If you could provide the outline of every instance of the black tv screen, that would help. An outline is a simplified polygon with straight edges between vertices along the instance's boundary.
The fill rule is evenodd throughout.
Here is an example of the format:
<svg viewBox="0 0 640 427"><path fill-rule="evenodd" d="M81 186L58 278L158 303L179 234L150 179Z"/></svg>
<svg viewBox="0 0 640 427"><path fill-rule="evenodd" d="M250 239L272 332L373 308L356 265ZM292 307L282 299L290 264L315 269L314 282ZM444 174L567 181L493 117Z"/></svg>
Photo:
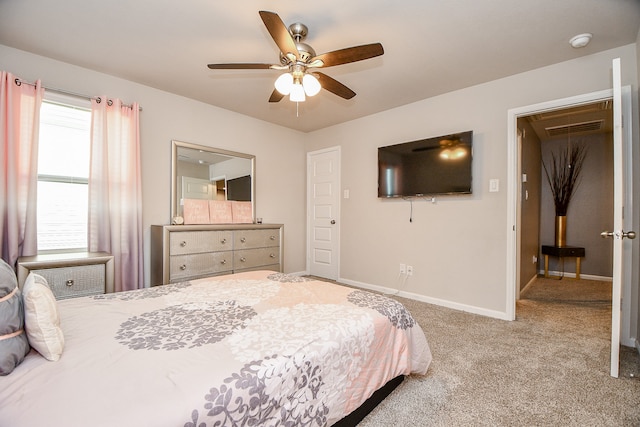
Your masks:
<svg viewBox="0 0 640 427"><path fill-rule="evenodd" d="M431 196L449 194L470 194L472 190L472 131L465 132L413 141L378 148L378 197L382 198L395 197L410 197Z"/></svg>

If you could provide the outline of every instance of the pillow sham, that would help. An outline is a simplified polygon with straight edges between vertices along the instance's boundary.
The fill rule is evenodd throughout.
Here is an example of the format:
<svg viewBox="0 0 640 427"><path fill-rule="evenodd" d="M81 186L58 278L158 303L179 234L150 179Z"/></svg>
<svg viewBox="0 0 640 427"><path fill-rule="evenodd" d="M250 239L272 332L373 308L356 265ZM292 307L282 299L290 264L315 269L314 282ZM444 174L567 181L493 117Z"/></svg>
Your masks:
<svg viewBox="0 0 640 427"><path fill-rule="evenodd" d="M35 273L30 273L25 282L23 289L23 294L25 314L25 326L26 332L30 345L44 357L48 360L57 362L62 354L64 346L64 338L62 330L60 326L60 319L55 298L45 278Z"/></svg>
<svg viewBox="0 0 640 427"><path fill-rule="evenodd" d="M30 350L27 336L24 330L24 310L22 297L14 271L6 262L0 259L0 375L8 375L22 362Z"/></svg>

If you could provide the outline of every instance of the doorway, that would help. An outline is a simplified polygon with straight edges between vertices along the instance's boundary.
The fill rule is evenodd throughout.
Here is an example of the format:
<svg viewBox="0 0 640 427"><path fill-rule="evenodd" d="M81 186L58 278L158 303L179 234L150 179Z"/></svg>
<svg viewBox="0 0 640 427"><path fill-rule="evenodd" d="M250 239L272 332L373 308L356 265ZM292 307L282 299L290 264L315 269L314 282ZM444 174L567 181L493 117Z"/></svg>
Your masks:
<svg viewBox="0 0 640 427"><path fill-rule="evenodd" d="M522 243L522 227L520 198L527 195L522 190L522 180L521 171L522 161L520 141L518 137L517 119L540 113L552 112L605 101L612 98L613 94L611 89L552 101L509 110L508 115L508 220L507 225L508 229L507 292L507 318L515 320L516 301L520 291L526 284L521 284L521 270L525 263L532 263L532 259L525 259L520 254ZM622 300L622 344L629 346L631 337L630 331L631 321L631 285L630 281L631 259L626 259L623 263L625 269ZM622 92L622 109L623 115L631 116L631 87L623 87ZM631 126L627 126L624 130L624 143L623 150L631 154ZM629 226L632 216L632 207L629 203L624 210L625 223L629 220ZM629 184L625 190L627 200L631 200L632 188ZM628 154L626 167L630 171L631 156ZM631 184L631 176L627 175L625 179L627 183ZM592 232L596 234L603 230L597 229ZM624 257L631 257L626 252ZM605 229L612 227L608 224Z"/></svg>
<svg viewBox="0 0 640 427"><path fill-rule="evenodd" d="M518 293L523 291L543 271L551 277L557 279L581 277L598 280L611 280L613 267L611 261L613 254L612 241L602 239L599 233L613 223L613 115L611 98L594 102L517 117L521 177L520 190L520 260ZM584 161L572 166L581 167L566 215L566 241L561 245L575 247L576 252L585 252L585 256L566 257L560 258L543 254L541 247L556 245L556 212L554 199L546 170L551 176L554 162L572 150L583 150Z"/></svg>

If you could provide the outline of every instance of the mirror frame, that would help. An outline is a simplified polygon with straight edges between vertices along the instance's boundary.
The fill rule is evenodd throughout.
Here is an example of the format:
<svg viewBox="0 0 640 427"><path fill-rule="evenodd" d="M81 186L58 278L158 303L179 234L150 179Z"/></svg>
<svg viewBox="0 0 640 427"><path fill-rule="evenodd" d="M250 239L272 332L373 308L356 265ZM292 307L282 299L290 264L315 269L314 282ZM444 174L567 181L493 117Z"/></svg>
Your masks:
<svg viewBox="0 0 640 427"><path fill-rule="evenodd" d="M172 140L171 171L171 223L173 223L175 217L179 215L178 184L177 170L178 162L178 148L185 148L204 151L211 153L242 158L251 160L251 169L250 173L251 179L251 201L253 222L255 222L256 214L255 187L255 166L256 160L254 155L247 154L190 143L176 140Z"/></svg>

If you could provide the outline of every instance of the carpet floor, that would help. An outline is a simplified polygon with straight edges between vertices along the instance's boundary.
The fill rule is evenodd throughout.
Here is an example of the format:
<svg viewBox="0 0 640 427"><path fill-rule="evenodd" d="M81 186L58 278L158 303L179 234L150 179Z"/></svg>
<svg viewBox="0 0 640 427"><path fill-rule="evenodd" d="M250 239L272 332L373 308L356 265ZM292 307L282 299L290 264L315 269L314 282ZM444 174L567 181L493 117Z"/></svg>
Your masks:
<svg viewBox="0 0 640 427"><path fill-rule="evenodd" d="M620 378L616 379L609 376L611 305L611 282L563 279L559 280L539 278L526 289L516 308L516 321L509 322L449 309L399 297L394 297L406 306L424 330L433 352L433 361L426 375L409 377L360 423L360 427L421 426L640 426L640 357L635 349L621 347Z"/></svg>

